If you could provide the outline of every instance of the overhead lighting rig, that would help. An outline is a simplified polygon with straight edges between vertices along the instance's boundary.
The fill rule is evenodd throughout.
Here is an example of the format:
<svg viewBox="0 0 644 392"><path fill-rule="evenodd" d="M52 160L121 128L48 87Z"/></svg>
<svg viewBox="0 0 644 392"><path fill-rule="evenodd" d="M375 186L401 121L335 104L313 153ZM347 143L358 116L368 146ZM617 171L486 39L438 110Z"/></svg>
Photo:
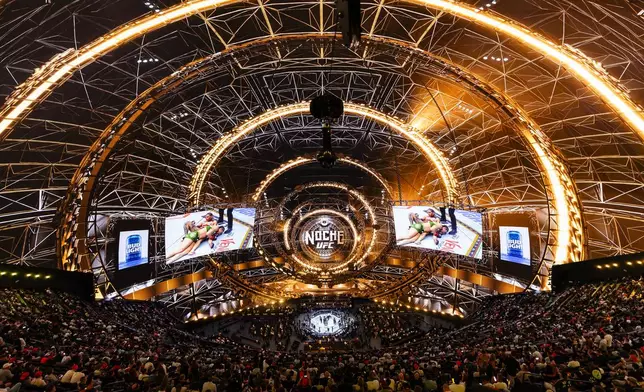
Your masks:
<svg viewBox="0 0 644 392"><path fill-rule="evenodd" d="M360 0L336 0L336 9L339 27L342 34L343 42L344 45L350 48L354 48L360 45L362 28L361 17L362 17L361 10Z"/></svg>
<svg viewBox="0 0 644 392"><path fill-rule="evenodd" d="M341 117L344 111L343 101L339 98L330 94L323 94L313 99L310 104L310 113L315 118L321 120L322 124L322 148L317 155L317 160L323 168L328 169L334 166L335 162L337 161L337 157L332 150L331 123Z"/></svg>

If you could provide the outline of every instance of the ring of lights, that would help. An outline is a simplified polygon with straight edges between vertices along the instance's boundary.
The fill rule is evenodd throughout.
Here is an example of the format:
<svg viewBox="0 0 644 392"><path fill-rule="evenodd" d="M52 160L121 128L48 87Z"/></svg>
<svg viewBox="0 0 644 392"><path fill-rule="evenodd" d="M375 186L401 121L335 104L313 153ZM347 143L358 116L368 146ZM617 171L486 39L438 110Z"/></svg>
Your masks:
<svg viewBox="0 0 644 392"><path fill-rule="evenodd" d="M285 248L283 238L280 243L278 232L285 232L285 223L275 228L271 225L270 231L272 235L271 243L275 251L282 257L289 260L289 252ZM300 211L307 209L312 210L316 208L320 208L321 205L325 205L330 208L332 205L327 205L329 198L325 197L319 200L316 198L310 199L305 202L300 204L291 212L291 217L300 213ZM354 205L348 204L349 211L353 213L353 217L357 220L357 228L360 232L364 232L366 225L362 215ZM277 208L275 209L281 217L283 215L284 205L291 197L300 192L296 190L285 197ZM290 276L295 276L296 271L284 268L284 266L278 265L269 262L273 267ZM258 239L258 237L255 237L255 245L262 248L261 254L265 256L269 254ZM334 198L331 204L338 204L339 200ZM268 258L264 257L265 261ZM283 221L285 219L279 218ZM302 273L299 274L301 278Z"/></svg>
<svg viewBox="0 0 644 392"><path fill-rule="evenodd" d="M309 217L315 214L317 210L320 213L331 211L334 211L330 213L337 216L345 221L351 228L354 237L359 237L358 231L355 224L351 220L347 215L343 214L336 210L328 209L317 209L307 212L306 215L302 215L297 219L300 221ZM285 222L283 230L283 240L284 246L288 252L291 250L291 242L289 232L291 228L291 223L293 219L290 219ZM304 203L299 206L293 211L292 216L295 216L305 207L311 206L309 203Z"/></svg>
<svg viewBox="0 0 644 392"><path fill-rule="evenodd" d="M457 80L468 84L497 106L499 110L507 114L509 118L521 132L531 148L544 176L544 185L553 203L551 214L556 220L556 226L550 230L557 233L554 254L554 262L575 261L583 258L584 236L580 205L574 184L566 166L550 142L525 112L507 97L471 74L446 60L414 47L408 43L391 39L371 37L367 40L405 47L410 51L424 55L442 67ZM61 205L60 213L65 214L62 220L65 224L61 225L58 244L59 258L63 266L70 262L70 255L79 248L77 254L84 255L84 241L70 241L75 234L80 239L85 231L88 202L97 175L104 160L123 134L142 113L161 96L176 88L183 81L199 75L198 65L206 62L210 57L192 62L159 82L142 94L122 111L106 129L89 151L72 179L66 199ZM296 34L289 36L279 36L274 39L305 38L307 34ZM89 269L86 258L82 258L78 268ZM308 34L320 38L332 38L327 34ZM230 50L248 46L248 43L230 48ZM558 214L557 211L567 211L569 214Z"/></svg>
<svg viewBox="0 0 644 392"><path fill-rule="evenodd" d="M310 262L305 261L296 253L292 253L291 258L308 272L334 271L343 268L352 263L357 256L356 252L360 239L357 228L349 217L335 210L329 209L317 209L312 211L311 211L300 217L292 224L292 219L288 219L284 227L283 236L284 244L287 250L291 250L292 248L289 238L292 236L292 229L312 216L324 214L333 215L338 217L342 220L345 221L350 229L353 236L352 241L352 248L347 259L343 262L331 268L327 268L319 267Z"/></svg>
<svg viewBox="0 0 644 392"><path fill-rule="evenodd" d="M313 158L299 157L284 163L267 175L265 179L262 181L253 194L253 199L256 203L265 191L272 183L276 179L285 172L300 166L317 163L317 160ZM390 198L393 198L393 192L383 177L377 172L368 166L356 160L346 157L339 157L338 162L354 166L364 171L373 177L382 185L384 190L386 191Z"/></svg>
<svg viewBox="0 0 644 392"><path fill-rule="evenodd" d="M308 189L319 188L331 188L340 190L349 194L358 200L364 207L368 214L368 220L371 226L377 225L376 215L373 208L366 198L361 193L342 183L324 181L304 184L284 197L277 208L278 213L283 210L285 203L289 201L292 197L301 192ZM371 254L375 245L377 236L377 229L366 226L364 228L364 236L369 238L369 244L360 252L359 257L352 257L340 264L327 269L324 271L333 274L339 274L347 272L349 265L358 266ZM318 273L322 271L321 268L312 266L304 262L295 255L290 255L286 254L286 259L292 259L303 268L299 273L305 275L311 273ZM289 247L289 242L287 234L289 230L290 223L290 219L284 224L284 236L283 240L287 250ZM331 214L337 215L338 214L345 216L337 211L324 209L324 211L335 211ZM300 210L296 209L295 213Z"/></svg>

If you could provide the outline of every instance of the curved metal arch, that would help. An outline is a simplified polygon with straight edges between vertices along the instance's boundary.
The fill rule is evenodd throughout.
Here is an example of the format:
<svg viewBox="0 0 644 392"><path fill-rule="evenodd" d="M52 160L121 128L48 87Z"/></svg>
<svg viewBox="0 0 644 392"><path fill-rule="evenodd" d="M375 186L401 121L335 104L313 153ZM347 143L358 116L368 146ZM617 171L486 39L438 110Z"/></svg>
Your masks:
<svg viewBox="0 0 644 392"><path fill-rule="evenodd" d="M262 194L276 179L284 173L294 168L309 164L317 163L317 160L313 158L299 157L284 163L267 175L254 192L252 198L255 202L259 201ZM380 183L388 194L390 198L394 198L393 192L385 180L380 174L370 167L356 160L346 157L340 157L338 162L347 164L359 168L372 176Z"/></svg>
<svg viewBox="0 0 644 392"><path fill-rule="evenodd" d="M368 37L371 41L400 46L426 57L439 65L458 82L463 82L482 95L508 117L521 132L532 150L542 173L545 173L544 186L548 195L554 202L550 215L555 218L557 226L549 231L557 233L557 240L554 244L553 258L556 263L583 260L584 236L580 204L572 177L563 159L543 132L539 129L526 112L509 98L471 73L444 59L409 44L404 41L382 38ZM160 97L177 87L184 81L200 75L199 66L211 59L239 49L275 40L300 39L308 37L323 38L332 38L332 34L294 34L249 42L230 48L225 51L190 63L155 84L128 105L103 132L101 136L86 155L74 176L66 200L61 206L61 212L66 213L65 222L78 223L78 230L74 233L73 224L63 225L60 230L66 231L59 238L58 250L62 264L68 263L73 246L71 239L74 234L82 235L85 229L84 218L95 179L103 162L123 134L142 113ZM80 219L69 213L76 208L70 208L74 197L79 201L78 212ZM85 243L79 241L80 255ZM87 264L86 260L80 259L80 265ZM566 212L561 215L558 211Z"/></svg>
<svg viewBox="0 0 644 392"><path fill-rule="evenodd" d="M309 113L309 102L301 102L272 109L252 118L248 119L218 139L214 146L204 155L195 169L195 173L191 182L189 200L192 205L199 205L202 188L211 170L231 147L236 143L263 126L279 118L305 114ZM394 131L411 141L437 169L441 178L447 197L447 203L453 203L457 200L458 188L456 180L443 153L424 136L398 119L366 106L352 103L344 103L344 109L345 113L364 116L372 120L388 126Z"/></svg>
<svg viewBox="0 0 644 392"><path fill-rule="evenodd" d="M136 38L165 26L201 12L241 2L238 0L193 0L181 3L156 13L152 13L117 28L77 50L70 49L55 56L43 66L36 69L33 75L13 92L0 112L0 140L16 122L22 120L34 105L39 103L50 94L52 90L67 80L78 69L82 68L95 61L95 59ZM629 98L628 93L612 80L601 64L590 59L578 50L574 51L557 44L516 22L507 20L490 12L480 10L464 4L446 0L406 0L406 2L443 12L475 23L483 27L501 32L540 53L553 62L561 65L584 84L591 88L610 107L644 140L644 115L641 108Z"/></svg>

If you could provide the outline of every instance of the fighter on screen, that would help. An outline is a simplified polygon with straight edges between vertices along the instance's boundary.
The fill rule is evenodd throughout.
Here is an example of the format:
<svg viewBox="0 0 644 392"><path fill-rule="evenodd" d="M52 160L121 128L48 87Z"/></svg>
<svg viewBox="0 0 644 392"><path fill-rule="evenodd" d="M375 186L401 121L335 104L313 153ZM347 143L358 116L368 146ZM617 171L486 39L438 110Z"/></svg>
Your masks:
<svg viewBox="0 0 644 392"><path fill-rule="evenodd" d="M224 232L224 234L227 234L232 233L233 227L233 208L228 208L227 211L227 228ZM224 223L224 209L221 208L217 211L219 211L219 218L217 222L220 225Z"/></svg>
<svg viewBox="0 0 644 392"><path fill-rule="evenodd" d="M441 224L438 218L433 210L429 209L425 211L428 215L424 216L420 216L416 213L410 213L409 216L410 225L408 233L401 237L397 238L397 245L403 245L411 243L420 244L425 237L429 234L433 236L435 245L438 245L440 237L448 232L449 228L446 226Z"/></svg>
<svg viewBox="0 0 644 392"><path fill-rule="evenodd" d="M232 233L233 219L233 208L228 208L227 215L228 220L224 222L224 209L219 209L219 219L215 222L214 214L210 211L203 216L203 221L196 223L193 221L189 221L184 224L184 231L185 235L176 248L167 255L167 262L174 262L186 255L194 255L197 249L206 238L210 249L213 249L216 241L221 235ZM227 228L222 227L224 223L227 223Z"/></svg>
<svg viewBox="0 0 644 392"><path fill-rule="evenodd" d="M222 208L217 211L198 211L167 218L165 235L167 264L215 253L238 250L252 247L253 230L255 209L251 208Z"/></svg>
<svg viewBox="0 0 644 392"><path fill-rule="evenodd" d="M227 225L227 229L225 229L224 234L228 234L232 233L233 229L233 219L234 221L233 212L234 208L227 208L227 220L224 220L224 209L220 208L219 210L219 217L216 223L219 226ZM205 221L198 224L197 226L200 228L207 226L205 225L210 225L214 224L214 215L212 212L208 212L204 217Z"/></svg>
<svg viewBox="0 0 644 392"><path fill-rule="evenodd" d="M214 242L219 236L223 234L225 229L215 224L212 225L207 223L198 225L193 221L189 221L184 224L184 230L186 234L176 248L167 255L167 262L172 262L177 260L186 255L195 253L195 251L206 238L208 242L211 249L214 245Z"/></svg>

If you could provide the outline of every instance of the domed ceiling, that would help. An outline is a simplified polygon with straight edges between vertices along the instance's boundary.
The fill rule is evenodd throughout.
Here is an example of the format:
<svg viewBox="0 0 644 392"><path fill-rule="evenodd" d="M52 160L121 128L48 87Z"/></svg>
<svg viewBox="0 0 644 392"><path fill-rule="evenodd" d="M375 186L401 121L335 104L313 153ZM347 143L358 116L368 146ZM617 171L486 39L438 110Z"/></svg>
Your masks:
<svg viewBox="0 0 644 392"><path fill-rule="evenodd" d="M0 93L4 100L0 112L0 262L95 271L100 295L152 298L171 304L183 313L216 312L219 306L250 298L256 302L279 301L287 296L347 294L379 298L404 298L424 306L466 313L485 295L545 287L551 264L644 251L644 112L643 4L621 0L510 0L450 2L446 0L362 1L362 45L349 49L341 44L332 2L202 0L178 1L55 1L35 2L0 1ZM254 250L172 264L164 263L163 218L189 210L223 205L256 206L258 213ZM412 251L395 246L391 225L391 204L451 205L484 211L486 248L482 260ZM336 258L354 262L318 266L312 257L299 263L285 244L284 225L314 225L299 217L322 210L339 211L360 236ZM134 217L152 220L155 272L121 288L114 281L115 266L109 252L113 222ZM495 269L495 229L504 214L526 214L533 218L538 249L531 279L501 274ZM324 92L343 99L346 113L333 124L333 150L342 159L331 169L322 169L313 158L322 146L321 125L308 111L308 101Z"/></svg>

